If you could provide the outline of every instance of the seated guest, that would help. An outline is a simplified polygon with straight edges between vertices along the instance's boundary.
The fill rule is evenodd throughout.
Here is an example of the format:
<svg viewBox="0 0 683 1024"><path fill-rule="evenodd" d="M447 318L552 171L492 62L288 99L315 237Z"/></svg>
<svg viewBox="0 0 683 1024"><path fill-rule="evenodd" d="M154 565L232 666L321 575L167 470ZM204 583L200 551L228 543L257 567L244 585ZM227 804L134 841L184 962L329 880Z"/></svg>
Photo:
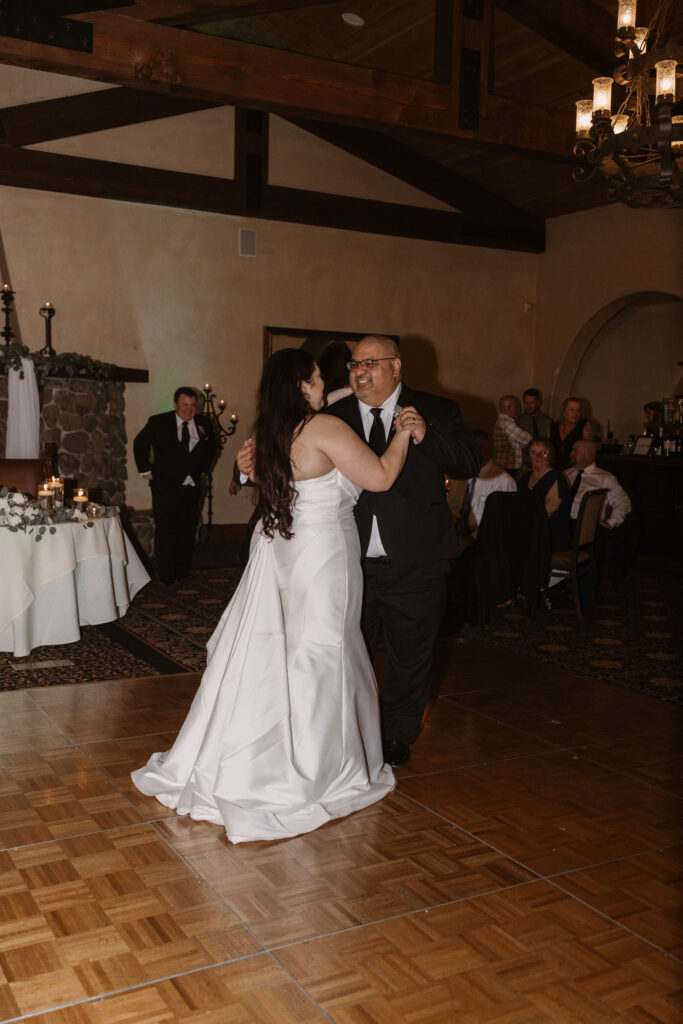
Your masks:
<svg viewBox="0 0 683 1024"><path fill-rule="evenodd" d="M565 472L570 488L572 530L578 514L583 496L589 490L604 488L608 491L603 502L596 540L596 550L599 556L607 547L609 530L610 549L609 570L613 583L617 586L622 582L634 557L637 543L637 529L631 513L632 507L629 497L614 475L596 465L597 444L587 441L576 441L571 452L572 467Z"/></svg>
<svg viewBox="0 0 683 1024"><path fill-rule="evenodd" d="M482 465L478 475L467 480L452 480L446 497L454 519L461 555L451 561L452 571L449 581L449 600L450 610L456 620L476 623L478 616L478 597L473 574L474 563L479 554L475 544L486 501L494 492L516 492L517 486L512 477L493 461L491 444L488 434L482 430L472 430L473 435L481 453Z"/></svg>
<svg viewBox="0 0 683 1024"><path fill-rule="evenodd" d="M542 399L540 390L532 387L523 392L522 398L523 412L515 418L518 426L529 433L534 437L548 437L552 418L541 410Z"/></svg>
<svg viewBox="0 0 683 1024"><path fill-rule="evenodd" d="M478 476L465 480L452 481L447 499L453 515L461 548L474 541L482 516L487 497L495 491L516 491L517 486L512 477L493 460L491 443L488 434L482 430L473 430L472 432L481 453L482 463Z"/></svg>
<svg viewBox="0 0 683 1024"><path fill-rule="evenodd" d="M572 519L576 520L583 495L589 490L604 488L608 491L601 510L600 526L609 529L620 526L631 511L631 503L627 493L623 489L614 475L603 469L597 467L595 460L598 446L592 441L576 441L570 453L572 467L565 471L565 475L569 483L572 500L570 515Z"/></svg>
<svg viewBox="0 0 683 1024"><path fill-rule="evenodd" d="M570 465L570 453L575 440L593 440L593 430L590 422L581 416L581 406L578 398L570 397L563 402L560 419L551 423L549 436L554 446L556 454L556 467L562 471Z"/></svg>
<svg viewBox="0 0 683 1024"><path fill-rule="evenodd" d="M521 476L518 482L519 493L533 493L543 502L548 518L552 551L567 550L570 545L570 492L568 483L563 473L554 468L554 450L550 440L543 438L538 438L531 443L529 450L529 456L531 463L531 471Z"/></svg>
<svg viewBox="0 0 683 1024"><path fill-rule="evenodd" d="M505 395L500 398L498 405L499 414L493 429L493 456L497 464L512 475L516 476L522 467L524 450L533 439L532 434L520 428L517 424L515 419L520 413L519 401L515 395Z"/></svg>

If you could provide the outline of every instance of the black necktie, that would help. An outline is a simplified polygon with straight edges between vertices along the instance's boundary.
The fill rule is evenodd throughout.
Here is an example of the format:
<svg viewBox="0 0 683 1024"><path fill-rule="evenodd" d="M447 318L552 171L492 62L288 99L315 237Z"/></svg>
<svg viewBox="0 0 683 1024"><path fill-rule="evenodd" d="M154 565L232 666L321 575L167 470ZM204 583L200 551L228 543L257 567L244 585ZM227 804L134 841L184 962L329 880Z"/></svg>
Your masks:
<svg viewBox="0 0 683 1024"><path fill-rule="evenodd" d="M462 501L459 516L459 532L461 536L467 536L472 534L476 528L476 520L473 513L472 502L477 478L475 477L470 479Z"/></svg>
<svg viewBox="0 0 683 1024"><path fill-rule="evenodd" d="M580 486L581 480L583 473L583 469L579 469L573 482L570 489L570 505L573 504L575 498L578 492Z"/></svg>
<svg viewBox="0 0 683 1024"><path fill-rule="evenodd" d="M537 422L535 416L532 416L532 434L534 438L538 438L538 427Z"/></svg>
<svg viewBox="0 0 683 1024"><path fill-rule="evenodd" d="M189 426L187 421L183 421L181 433L181 444L185 452L189 452L190 440Z"/></svg>
<svg viewBox="0 0 683 1024"><path fill-rule="evenodd" d="M372 408L373 421L371 427L368 440L369 445L376 454L380 456L385 452L387 445L385 432L381 417L382 412L382 408Z"/></svg>

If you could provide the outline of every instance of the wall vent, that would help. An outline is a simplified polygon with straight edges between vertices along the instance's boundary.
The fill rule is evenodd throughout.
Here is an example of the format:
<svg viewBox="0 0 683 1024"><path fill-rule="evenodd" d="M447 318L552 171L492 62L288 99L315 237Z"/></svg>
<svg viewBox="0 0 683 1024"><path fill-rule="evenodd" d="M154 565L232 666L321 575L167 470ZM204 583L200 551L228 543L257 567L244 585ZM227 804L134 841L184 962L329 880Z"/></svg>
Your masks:
<svg viewBox="0 0 683 1024"><path fill-rule="evenodd" d="M239 231L239 255L254 257L256 254L256 236L255 231L243 229Z"/></svg>

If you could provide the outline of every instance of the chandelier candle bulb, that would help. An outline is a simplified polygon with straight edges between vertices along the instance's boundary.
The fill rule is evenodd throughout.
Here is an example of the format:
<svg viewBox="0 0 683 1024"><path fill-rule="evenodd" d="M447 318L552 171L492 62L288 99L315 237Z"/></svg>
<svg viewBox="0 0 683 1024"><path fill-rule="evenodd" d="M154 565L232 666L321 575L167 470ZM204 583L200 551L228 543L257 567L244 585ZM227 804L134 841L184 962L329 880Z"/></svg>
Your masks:
<svg viewBox="0 0 683 1024"><path fill-rule="evenodd" d="M683 115L676 115L672 117L672 122L673 132L679 136L678 138L673 138L671 143L672 149L677 156L683 156Z"/></svg>
<svg viewBox="0 0 683 1024"><path fill-rule="evenodd" d="M647 43L648 27L637 27L635 30L634 43L641 55L645 54L647 47ZM634 54L632 50L629 50L629 59L633 59Z"/></svg>
<svg viewBox="0 0 683 1024"><path fill-rule="evenodd" d="M590 99L583 99L576 102L576 134L580 136L589 136L592 121L593 101Z"/></svg>
<svg viewBox="0 0 683 1024"><path fill-rule="evenodd" d="M614 115L611 120L613 131L615 135L623 133L628 128L628 115L624 114Z"/></svg>
<svg viewBox="0 0 683 1024"><path fill-rule="evenodd" d="M675 102L676 85L676 72L677 60L667 59L659 61L655 64L656 72L656 103L671 103Z"/></svg>
<svg viewBox="0 0 683 1024"><path fill-rule="evenodd" d="M636 14L637 0L619 0L617 20L617 29L634 29L636 22Z"/></svg>
<svg viewBox="0 0 683 1024"><path fill-rule="evenodd" d="M594 89L593 98L593 114L610 116L611 110L611 92L613 81L612 77L599 77L592 80Z"/></svg>

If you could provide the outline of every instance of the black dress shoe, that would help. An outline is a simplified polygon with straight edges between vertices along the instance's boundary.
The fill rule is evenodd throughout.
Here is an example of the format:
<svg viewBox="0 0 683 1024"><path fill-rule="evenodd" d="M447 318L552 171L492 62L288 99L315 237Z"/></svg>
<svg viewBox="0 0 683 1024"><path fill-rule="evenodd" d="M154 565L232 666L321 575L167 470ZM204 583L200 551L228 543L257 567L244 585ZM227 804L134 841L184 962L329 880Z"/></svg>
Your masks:
<svg viewBox="0 0 683 1024"><path fill-rule="evenodd" d="M410 758L410 749L408 745L399 741L386 741L383 746L383 754L385 762L393 767L401 766L407 763Z"/></svg>

